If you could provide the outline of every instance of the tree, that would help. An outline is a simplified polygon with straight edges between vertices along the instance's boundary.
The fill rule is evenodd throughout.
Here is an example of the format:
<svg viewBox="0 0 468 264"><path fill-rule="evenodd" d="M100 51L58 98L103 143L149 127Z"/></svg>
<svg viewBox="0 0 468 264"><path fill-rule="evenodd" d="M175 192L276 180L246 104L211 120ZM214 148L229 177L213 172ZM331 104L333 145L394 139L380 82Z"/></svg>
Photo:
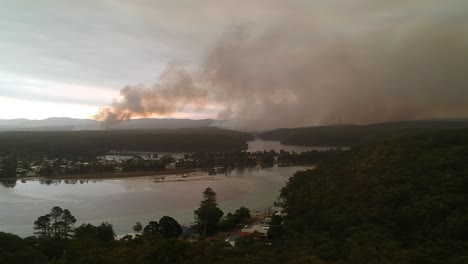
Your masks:
<svg viewBox="0 0 468 264"><path fill-rule="evenodd" d="M160 159L162 166L164 167L169 164L175 162L175 157L174 159L171 155L167 154L164 154L166 155L163 155Z"/></svg>
<svg viewBox="0 0 468 264"><path fill-rule="evenodd" d="M62 232L62 234L64 238L68 238L71 237L72 229L73 225L75 224L77 220L71 213L68 209L64 209L63 212L61 216L61 220L60 222L63 229Z"/></svg>
<svg viewBox="0 0 468 264"><path fill-rule="evenodd" d="M75 238L77 238L77 239L86 237L91 238L97 238L97 227L91 224L87 224L83 223L74 230Z"/></svg>
<svg viewBox="0 0 468 264"><path fill-rule="evenodd" d="M234 214L228 213L225 219L222 219L219 223L218 227L219 226L220 230L225 231L229 230L233 228L237 225L239 224L247 218L250 218L250 211L248 208L244 207L240 207L240 208L236 210Z"/></svg>
<svg viewBox="0 0 468 264"><path fill-rule="evenodd" d="M132 228L135 233L141 233L142 229L143 231L143 227L141 223L142 222L136 222L136 223Z"/></svg>
<svg viewBox="0 0 468 264"><path fill-rule="evenodd" d="M10 155L2 159L0 165L1 163L2 170L0 170L0 178L15 178L16 176L16 172L18 163L16 155Z"/></svg>
<svg viewBox="0 0 468 264"><path fill-rule="evenodd" d="M282 226L282 217L278 215L273 215L272 219L271 217L270 227L267 233L268 238L273 239L273 240L277 239L281 236L283 227Z"/></svg>
<svg viewBox="0 0 468 264"><path fill-rule="evenodd" d="M105 242L109 242L115 240L115 233L113 227L113 225L107 222L103 222L98 226L97 227L97 238L102 241Z"/></svg>
<svg viewBox="0 0 468 264"><path fill-rule="evenodd" d="M51 217L49 214L45 214L47 215L41 216L34 222L34 230L36 230L37 231L33 232L41 238L46 238L50 237L51 225Z"/></svg>
<svg viewBox="0 0 468 264"><path fill-rule="evenodd" d="M61 227L61 222L60 224L61 217L63 213L63 209L57 206L56 206L51 209L50 216L52 223L53 236L55 237L59 237L61 233L60 231Z"/></svg>
<svg viewBox="0 0 468 264"><path fill-rule="evenodd" d="M188 262L186 258L186 253L190 248L190 244L186 241L172 239L170 240L164 240L160 241L154 245L153 251L149 254L148 258L152 263L161 264L169 264L190 263L197 263L195 262ZM204 262L207 263L212 263L210 262Z"/></svg>
<svg viewBox="0 0 468 264"><path fill-rule="evenodd" d="M239 221L241 221L247 218L249 218L251 217L250 212L251 211L247 208L245 207L241 207L235 211L235 215L239 218Z"/></svg>
<svg viewBox="0 0 468 264"><path fill-rule="evenodd" d="M75 231L75 237L76 239L85 238L89 238L97 240L104 242L109 242L115 240L115 233L112 224L106 222L102 222L99 226L95 226L91 224L83 224L76 228Z"/></svg>
<svg viewBox="0 0 468 264"><path fill-rule="evenodd" d="M15 179L3 179L1 180L0 181L0 185L1 185L7 188L14 188L16 185L17 180Z"/></svg>
<svg viewBox="0 0 468 264"><path fill-rule="evenodd" d="M195 216L197 223L198 229L202 236L210 235L214 234L217 230L217 225L224 213L222 211L218 206L216 197L216 193L210 188L208 187L203 193L204 200L202 200L199 209L195 210Z"/></svg>
<svg viewBox="0 0 468 264"><path fill-rule="evenodd" d="M160 219L159 224L159 232L162 237L162 238L166 239L173 238L178 238L182 233L182 229L179 223L174 219L168 216L164 216Z"/></svg>
<svg viewBox="0 0 468 264"><path fill-rule="evenodd" d="M159 240L160 236L159 227L159 223L156 221L150 221L148 225L143 229L143 236L146 240L153 241L153 242Z"/></svg>
<svg viewBox="0 0 468 264"><path fill-rule="evenodd" d="M51 238L49 237L58 238L70 238L73 231L73 226L77 221L75 217L71 213L68 209L63 210L61 207L56 206L51 209L51 211L49 214L39 217L34 223L35 234L42 238Z"/></svg>
<svg viewBox="0 0 468 264"><path fill-rule="evenodd" d="M27 239L23 239L15 235L2 232L0 232L0 263L11 264L22 264L26 263L31 264L38 264L49 263L49 262L46 256L40 252L39 252L37 247Z"/></svg>

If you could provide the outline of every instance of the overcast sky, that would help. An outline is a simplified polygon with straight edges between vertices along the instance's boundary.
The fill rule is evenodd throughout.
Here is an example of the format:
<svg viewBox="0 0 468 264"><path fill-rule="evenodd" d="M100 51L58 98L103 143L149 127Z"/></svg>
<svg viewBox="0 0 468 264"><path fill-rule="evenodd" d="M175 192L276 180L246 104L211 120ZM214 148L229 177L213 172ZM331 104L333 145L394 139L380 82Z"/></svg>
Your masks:
<svg viewBox="0 0 468 264"><path fill-rule="evenodd" d="M119 99L119 90L126 85L151 85L157 82L160 75L168 65L183 65L189 69L204 67L213 49L230 29L241 26L248 28L253 37L262 36L262 47L269 49L270 45L265 45L265 39L271 39L271 51L279 61L284 60L285 50L294 56L307 50L314 50L306 56L310 61L320 57L322 50L327 54L321 64L333 67L329 60L330 46L337 47L351 39L353 44L371 43L369 53L375 54L380 44L386 47L395 44L392 48L407 45L400 39L408 38L407 33L419 33L444 24L439 30L446 33L447 25L453 25L458 35L447 40L467 44L466 25L468 12L468 0L396 0L392 1L348 0L292 0L287 1L277 0L232 1L210 0L147 1L139 0L86 0L74 1L52 0L0 0L0 118L31 118L35 119L57 116L88 118L97 112L98 108L110 104L113 99ZM178 109L170 116L179 117L217 117L217 106L212 105L201 109ZM327 118L342 121L334 115L325 117L325 113L312 119L305 119L290 125L315 124ZM359 57L367 51L355 46L354 50L343 48L348 53L357 54L353 62L362 61L368 67L373 67L368 60ZM302 96L301 89L292 87L288 93L280 92L281 96L294 98ZM330 83L334 77L326 76L324 80L315 80L319 83ZM457 106L456 116L464 115L466 109ZM321 90L317 88L306 95L317 97ZM467 48L462 48L460 58L465 58ZM455 113L444 109L436 115ZM322 101L331 98L331 94L325 93ZM272 73L285 72L295 72L272 69ZM272 108L266 108L257 111L264 113ZM240 57L252 54L239 52ZM287 76L279 81L290 81ZM348 104L341 100L334 103ZM316 67L307 63L304 67ZM368 119L379 121L383 118ZM302 78L301 85L307 80ZM445 45L442 40L438 45ZM306 63L298 59L298 63Z"/></svg>

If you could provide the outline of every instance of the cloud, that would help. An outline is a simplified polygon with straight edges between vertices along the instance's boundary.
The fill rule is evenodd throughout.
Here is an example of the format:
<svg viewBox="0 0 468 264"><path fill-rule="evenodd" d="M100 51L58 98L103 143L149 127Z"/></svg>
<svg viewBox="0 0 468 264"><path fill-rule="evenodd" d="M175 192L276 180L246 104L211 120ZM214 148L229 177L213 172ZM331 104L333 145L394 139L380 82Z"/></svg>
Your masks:
<svg viewBox="0 0 468 264"><path fill-rule="evenodd" d="M160 83L150 88L132 89L140 101L152 102L146 107L136 109L135 113L156 114L167 114L178 109L180 104L193 103L185 97L181 89L187 87L187 94L195 93L203 95L191 97L201 106L205 102L218 102L226 108L218 113L221 117L230 119L235 127L255 129L341 123L365 123L398 120L468 116L468 89L466 89L468 65L468 33L466 27L468 20L466 4L460 1L439 2L414 0L378 4L373 1L356 1L352 4L337 5L337 1L315 3L315 9L290 9L279 15L267 26L258 27L253 24L243 24L228 29L211 47L205 54L198 67L191 70L186 69L183 77L191 80L189 85L176 88L160 88ZM114 111L124 104L123 109L129 110L129 97L113 104ZM165 108L168 103L175 109ZM173 91L177 96L173 96L169 91Z"/></svg>
<svg viewBox="0 0 468 264"><path fill-rule="evenodd" d="M166 116L188 108L204 112L204 105L221 105L218 116L230 119L236 127L265 129L269 128L338 123L363 123L407 119L450 117L466 117L468 113L466 83L468 38L467 34L468 2L461 0L419 0L377 1L365 0L343 1L277 1L257 0L245 2L221 1L82 1L74 3L59 1L5 1L0 13L6 22L0 25L0 49L2 53L1 71L35 76L39 79L90 86L105 87L116 91L123 86L122 96L109 106L111 112L117 109L134 111L136 116L144 116L153 113ZM167 75L177 76L176 80L167 81ZM189 84L173 89L188 80ZM160 74L162 79L154 80Z"/></svg>
<svg viewBox="0 0 468 264"><path fill-rule="evenodd" d="M26 101L34 101L47 103L64 104L77 104L98 107L96 106L101 106L110 100L114 96L113 92L105 88L92 86L77 85L65 83L55 82L37 79L22 75L14 75L0 72L0 86L1 96ZM42 110L40 109L33 109L29 109L33 111Z"/></svg>

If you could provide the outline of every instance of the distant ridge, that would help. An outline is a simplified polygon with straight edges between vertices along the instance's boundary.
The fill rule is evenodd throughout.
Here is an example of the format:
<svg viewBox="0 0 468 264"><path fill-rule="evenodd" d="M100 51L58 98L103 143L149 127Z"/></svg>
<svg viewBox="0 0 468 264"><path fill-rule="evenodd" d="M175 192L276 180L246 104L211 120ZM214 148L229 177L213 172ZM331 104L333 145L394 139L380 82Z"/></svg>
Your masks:
<svg viewBox="0 0 468 264"><path fill-rule="evenodd" d="M352 146L364 144L377 141L389 139L413 133L440 130L464 128L468 128L468 119L447 119L445 120L433 120L411 121L405 121L381 123L366 125L337 125L278 129L260 133L258 136L265 140L276 140L280 141L284 144L290 145L309 146Z"/></svg>
<svg viewBox="0 0 468 264"><path fill-rule="evenodd" d="M79 119L63 117L52 117L41 120L19 119L0 119L0 131L68 131L91 130L100 130L100 123L91 119ZM210 119L203 119L199 120L189 119L169 119L147 118L124 121L108 128L111 130L122 130L145 129L171 129L184 128L207 127L213 126L216 120Z"/></svg>
<svg viewBox="0 0 468 264"><path fill-rule="evenodd" d="M88 119L80 119L64 117L53 117L45 119L40 120L20 119L0 119L0 131L62 131L85 130L98 130L100 126L98 122L94 120Z"/></svg>

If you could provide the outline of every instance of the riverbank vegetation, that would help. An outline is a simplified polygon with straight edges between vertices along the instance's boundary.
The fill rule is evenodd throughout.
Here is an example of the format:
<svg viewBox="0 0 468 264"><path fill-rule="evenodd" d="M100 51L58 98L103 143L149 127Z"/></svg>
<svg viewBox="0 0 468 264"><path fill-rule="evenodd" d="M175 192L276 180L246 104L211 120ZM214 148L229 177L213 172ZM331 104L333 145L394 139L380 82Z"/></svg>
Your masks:
<svg viewBox="0 0 468 264"><path fill-rule="evenodd" d="M265 168L272 167L276 165L281 167L296 166L313 165L318 163L342 152L342 150L338 148L337 149L333 149L317 151L316 150L301 152L302 153L284 151L282 150L278 152L273 150L267 151L247 152L243 151L229 152L198 152L184 156L184 158L177 160L176 166L177 168L192 169L196 168L214 174L225 173L234 169L258 167Z"/></svg>
<svg viewBox="0 0 468 264"><path fill-rule="evenodd" d="M153 154L136 154L126 158L120 158L116 155L99 157L94 159L85 159L81 158L75 159L46 159L28 160L20 159L14 155L3 157L0 161L0 179L11 178L43 177L49 179L90 179L128 177L151 175L166 175L191 172L199 170L215 174L223 174L235 169L251 168L256 167L265 168L275 166L296 166L313 165L341 152L340 148L320 151L308 151L299 153L283 151L277 152L272 150L268 151L249 152L243 151L213 152L200 152L184 154L176 158L168 154L161 155Z"/></svg>
<svg viewBox="0 0 468 264"><path fill-rule="evenodd" d="M135 239L104 241L95 238L63 238L60 243L53 240L44 241L39 238L20 238L10 234L0 233L0 262L11 263L216 263L226 264L239 263L299 264L330 263L412 263L455 264L468 263L468 129L424 133L353 148L318 164L316 169L297 172L288 182L280 195L285 216L272 219L268 238L255 234L236 239L235 248L223 240L204 239L194 242L175 238L150 240L146 239ZM208 214L199 214L200 227L210 227L214 218L221 222L217 205L211 194L205 194L204 204L209 205ZM204 219L201 215L209 215L211 220Z"/></svg>

